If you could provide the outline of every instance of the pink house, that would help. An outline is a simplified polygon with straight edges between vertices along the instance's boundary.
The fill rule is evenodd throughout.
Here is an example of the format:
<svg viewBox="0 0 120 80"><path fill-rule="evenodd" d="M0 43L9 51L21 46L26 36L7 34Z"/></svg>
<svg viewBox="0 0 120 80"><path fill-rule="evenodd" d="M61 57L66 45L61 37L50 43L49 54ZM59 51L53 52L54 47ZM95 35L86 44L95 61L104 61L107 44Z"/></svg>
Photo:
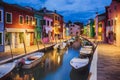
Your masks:
<svg viewBox="0 0 120 80"><path fill-rule="evenodd" d="M43 42L46 43L51 42L52 38L52 34L51 36L52 30L52 22L53 20L49 17L51 16L45 15L43 18L45 22L44 26L43 24L42 35L43 33L42 38Z"/></svg>
<svg viewBox="0 0 120 80"><path fill-rule="evenodd" d="M75 36L79 36L80 34L80 26L75 24L70 24L69 28L69 32L70 36L73 36L71 37Z"/></svg>
<svg viewBox="0 0 120 80"><path fill-rule="evenodd" d="M107 17L107 22L106 33L107 39L108 37L108 42L112 44L116 44L114 45L120 46L120 1L114 0L112 0L112 4L111 2L110 6L106 7Z"/></svg>

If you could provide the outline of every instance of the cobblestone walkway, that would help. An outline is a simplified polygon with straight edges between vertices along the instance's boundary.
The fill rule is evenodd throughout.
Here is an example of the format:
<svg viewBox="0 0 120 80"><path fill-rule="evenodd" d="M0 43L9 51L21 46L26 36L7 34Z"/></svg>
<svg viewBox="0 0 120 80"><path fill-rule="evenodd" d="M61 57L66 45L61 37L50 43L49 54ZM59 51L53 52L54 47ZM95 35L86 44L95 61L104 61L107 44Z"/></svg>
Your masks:
<svg viewBox="0 0 120 80"><path fill-rule="evenodd" d="M120 47L117 47L113 45L103 44L99 44L98 47L98 61L97 72L98 70L97 75L97 80L120 80Z"/></svg>

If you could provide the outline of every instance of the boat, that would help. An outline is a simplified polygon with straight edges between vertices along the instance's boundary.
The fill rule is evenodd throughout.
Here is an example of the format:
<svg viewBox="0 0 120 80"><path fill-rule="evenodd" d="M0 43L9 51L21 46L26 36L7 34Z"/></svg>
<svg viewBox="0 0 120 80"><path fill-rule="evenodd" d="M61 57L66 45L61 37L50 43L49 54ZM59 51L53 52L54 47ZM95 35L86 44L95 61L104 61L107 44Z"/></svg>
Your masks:
<svg viewBox="0 0 120 80"><path fill-rule="evenodd" d="M57 44L52 48L57 49L66 49L64 48L68 45L64 42Z"/></svg>
<svg viewBox="0 0 120 80"><path fill-rule="evenodd" d="M1 64L0 67L0 80L5 80L12 70L15 68L16 64L13 62L9 63Z"/></svg>
<svg viewBox="0 0 120 80"><path fill-rule="evenodd" d="M92 50L93 46L82 46L85 48L91 48Z"/></svg>
<svg viewBox="0 0 120 80"><path fill-rule="evenodd" d="M57 49L60 44L57 44L52 48Z"/></svg>
<svg viewBox="0 0 120 80"><path fill-rule="evenodd" d="M41 59L44 55L44 53L42 52L37 52L32 54L31 54L24 57L18 60L18 66L20 66L24 69L29 69L35 66L39 63L40 63Z"/></svg>
<svg viewBox="0 0 120 80"><path fill-rule="evenodd" d="M89 58L78 58L74 57L70 62L70 64L74 70L82 71L83 70L87 68L89 63Z"/></svg>
<svg viewBox="0 0 120 80"><path fill-rule="evenodd" d="M83 47L79 50L83 51L87 50L88 51L92 51L92 48L85 48Z"/></svg>

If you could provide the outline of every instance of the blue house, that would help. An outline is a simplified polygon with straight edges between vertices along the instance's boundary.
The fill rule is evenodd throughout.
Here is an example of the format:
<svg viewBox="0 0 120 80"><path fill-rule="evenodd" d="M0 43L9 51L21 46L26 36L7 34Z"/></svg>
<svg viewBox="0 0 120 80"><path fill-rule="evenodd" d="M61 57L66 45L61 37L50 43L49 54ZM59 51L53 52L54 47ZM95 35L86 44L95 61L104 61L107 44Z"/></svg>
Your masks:
<svg viewBox="0 0 120 80"><path fill-rule="evenodd" d="M0 52L4 52L4 9L1 5L1 2L0 4Z"/></svg>

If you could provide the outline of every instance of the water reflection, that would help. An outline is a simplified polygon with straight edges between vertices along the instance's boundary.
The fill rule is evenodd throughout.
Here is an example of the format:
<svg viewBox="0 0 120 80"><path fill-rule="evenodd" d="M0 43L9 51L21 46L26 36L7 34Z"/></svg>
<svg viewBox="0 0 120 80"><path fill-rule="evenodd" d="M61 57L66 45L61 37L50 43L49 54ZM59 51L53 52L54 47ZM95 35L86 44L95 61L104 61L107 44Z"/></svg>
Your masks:
<svg viewBox="0 0 120 80"><path fill-rule="evenodd" d="M11 76L12 80L78 80L82 80L82 78L81 79L79 78L84 76L82 76L81 77L79 73L74 73L76 72L72 71L72 66L71 68L69 61L70 63L70 60L74 57L78 57L79 55L79 51L77 51L73 49L67 49L69 50L64 50L56 51L58 50L53 50L46 52L40 63L35 67L31 69L25 70L21 69L23 70L14 69L12 73L11 72ZM85 80L84 78L83 80Z"/></svg>

